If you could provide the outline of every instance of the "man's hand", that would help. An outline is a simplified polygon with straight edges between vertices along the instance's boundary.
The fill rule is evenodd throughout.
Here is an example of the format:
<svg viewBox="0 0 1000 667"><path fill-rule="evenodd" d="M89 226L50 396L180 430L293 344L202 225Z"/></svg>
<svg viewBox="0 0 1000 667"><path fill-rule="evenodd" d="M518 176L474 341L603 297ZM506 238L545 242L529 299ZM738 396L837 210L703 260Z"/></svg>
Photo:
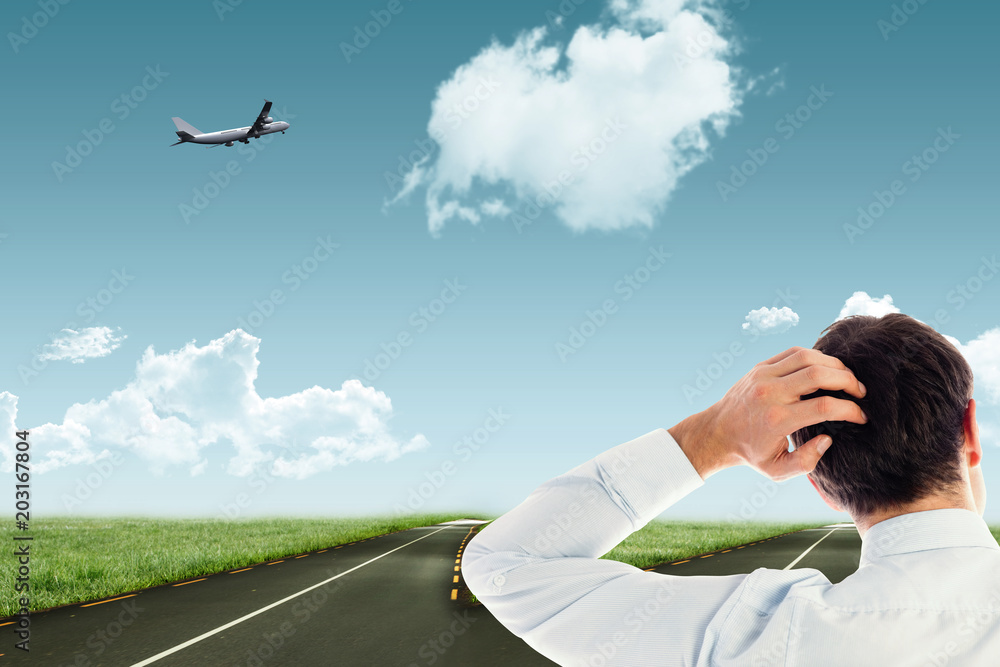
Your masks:
<svg viewBox="0 0 1000 667"><path fill-rule="evenodd" d="M726 467L748 465L776 481L811 472L830 443L829 435L817 436L793 452L788 451L787 436L800 428L826 421L867 422L867 417L855 402L826 396L801 401L799 397L820 390L841 390L859 398L865 395L865 388L840 360L813 349L793 347L757 364L716 403L704 411L691 416L668 430L681 447L703 479Z"/></svg>

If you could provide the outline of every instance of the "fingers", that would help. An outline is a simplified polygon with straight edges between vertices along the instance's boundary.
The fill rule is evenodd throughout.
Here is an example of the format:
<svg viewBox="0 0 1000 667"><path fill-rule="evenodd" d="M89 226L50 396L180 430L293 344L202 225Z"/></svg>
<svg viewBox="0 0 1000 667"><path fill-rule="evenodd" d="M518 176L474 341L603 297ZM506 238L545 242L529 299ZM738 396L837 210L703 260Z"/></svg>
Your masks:
<svg viewBox="0 0 1000 667"><path fill-rule="evenodd" d="M797 402L783 408L780 428L782 433L792 433L801 428L826 421L846 421L859 424L867 423L868 418L858 404L850 400L837 398L830 396L822 396Z"/></svg>
<svg viewBox="0 0 1000 667"><path fill-rule="evenodd" d="M783 378L789 391L796 396L801 396L812 393L820 389L829 390L841 390L858 398L863 398L867 391L852 372L846 369L841 370L822 365L812 365L801 369Z"/></svg>
<svg viewBox="0 0 1000 667"><path fill-rule="evenodd" d="M773 365L793 354L804 350L806 349L799 346L793 346L762 362L760 365Z"/></svg>
<svg viewBox="0 0 1000 667"><path fill-rule="evenodd" d="M858 398L863 398L867 391L850 370L838 359L814 349L791 348L771 359L780 357L779 361L770 366L769 373L774 377L788 378L790 376L796 376L791 386L804 388L797 395L812 393L818 389L843 390Z"/></svg>
<svg viewBox="0 0 1000 667"><path fill-rule="evenodd" d="M781 377L789 375L811 365L820 365L839 370L850 370L838 359L814 349L800 348L793 353L785 356L773 365L772 371L775 375Z"/></svg>
<svg viewBox="0 0 1000 667"><path fill-rule="evenodd" d="M762 471L775 481L780 481L812 472L829 445L831 438L827 435L819 435L804 444L793 452L787 452L772 462L767 469Z"/></svg>

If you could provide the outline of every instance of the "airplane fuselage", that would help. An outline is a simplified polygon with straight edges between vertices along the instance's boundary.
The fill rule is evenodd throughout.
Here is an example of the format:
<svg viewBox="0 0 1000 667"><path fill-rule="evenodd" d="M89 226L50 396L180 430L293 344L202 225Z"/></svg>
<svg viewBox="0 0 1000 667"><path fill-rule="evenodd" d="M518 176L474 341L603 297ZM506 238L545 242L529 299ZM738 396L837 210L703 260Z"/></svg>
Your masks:
<svg viewBox="0 0 1000 667"><path fill-rule="evenodd" d="M268 113L272 106L272 101L266 100L256 120L251 126L236 128L214 132L204 133L186 122L181 117L172 117L179 141L171 145L178 145L184 143L190 143L231 146L236 142L249 143L249 138L258 138L263 135L280 132L284 133L291 125L287 122L274 120Z"/></svg>
<svg viewBox="0 0 1000 667"><path fill-rule="evenodd" d="M237 141L243 141L263 135L278 132L282 132L289 128L289 123L282 121L276 121L266 124L258 131L254 133L250 132L252 126L207 133L196 135L187 140L192 143L207 144L230 144Z"/></svg>

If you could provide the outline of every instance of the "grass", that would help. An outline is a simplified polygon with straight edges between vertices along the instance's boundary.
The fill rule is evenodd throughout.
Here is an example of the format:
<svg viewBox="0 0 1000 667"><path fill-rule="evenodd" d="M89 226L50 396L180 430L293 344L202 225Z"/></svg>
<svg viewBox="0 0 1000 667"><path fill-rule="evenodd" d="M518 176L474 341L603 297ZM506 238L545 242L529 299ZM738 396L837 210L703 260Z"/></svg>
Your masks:
<svg viewBox="0 0 1000 667"><path fill-rule="evenodd" d="M466 514L424 514L409 516L324 519L256 519L233 521L213 519L93 518L62 518L34 519L31 524L30 561L31 611L108 597L148 587L247 566L277 558L347 543L378 535L470 516ZM0 575L0 618L17 613L20 594L14 591L17 564L15 557L7 557ZM6 522L0 529L0 539L5 544L13 544L13 522Z"/></svg>
<svg viewBox="0 0 1000 667"><path fill-rule="evenodd" d="M653 521L629 536L601 558L624 562L643 569L696 555L758 541L765 538L824 525L830 522L790 523L751 522L747 523L724 521Z"/></svg>

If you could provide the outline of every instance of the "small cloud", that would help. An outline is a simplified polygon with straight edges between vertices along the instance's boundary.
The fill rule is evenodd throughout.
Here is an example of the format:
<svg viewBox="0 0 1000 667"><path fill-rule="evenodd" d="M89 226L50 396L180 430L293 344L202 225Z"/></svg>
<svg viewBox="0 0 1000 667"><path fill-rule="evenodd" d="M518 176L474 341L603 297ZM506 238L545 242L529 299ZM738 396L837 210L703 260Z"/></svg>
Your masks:
<svg viewBox="0 0 1000 667"><path fill-rule="evenodd" d="M783 333L799 323L799 316L788 307L779 308L775 307L765 308L753 310L746 316L745 321L742 325L743 330L752 333L768 335Z"/></svg>
<svg viewBox="0 0 1000 667"><path fill-rule="evenodd" d="M494 198L484 201L481 205L480 209L484 215L503 218L510 214L511 210L503 201L497 198Z"/></svg>
<svg viewBox="0 0 1000 667"><path fill-rule="evenodd" d="M777 80L770 85L765 93L766 96L771 96L780 91L785 89L786 85L784 80Z"/></svg>
<svg viewBox="0 0 1000 667"><path fill-rule="evenodd" d="M853 315L866 315L880 317L890 313L899 313L900 311L893 303L892 297L887 294L880 298L873 298L865 291L857 291L851 297L847 299L838 316L837 321Z"/></svg>
<svg viewBox="0 0 1000 667"><path fill-rule="evenodd" d="M117 331L104 326L83 328L78 330L70 329L64 329L58 334L53 337L53 342L45 345L38 357L42 361L51 361L68 360L75 364L83 363L87 359L107 356L113 351L118 348L125 339L125 335L117 335Z"/></svg>
<svg viewBox="0 0 1000 667"><path fill-rule="evenodd" d="M0 436L0 449L3 459L1 468L5 473L14 470L15 454L15 443L13 439L16 429L17 405L18 397L6 391L0 391L0 428L2 432Z"/></svg>

